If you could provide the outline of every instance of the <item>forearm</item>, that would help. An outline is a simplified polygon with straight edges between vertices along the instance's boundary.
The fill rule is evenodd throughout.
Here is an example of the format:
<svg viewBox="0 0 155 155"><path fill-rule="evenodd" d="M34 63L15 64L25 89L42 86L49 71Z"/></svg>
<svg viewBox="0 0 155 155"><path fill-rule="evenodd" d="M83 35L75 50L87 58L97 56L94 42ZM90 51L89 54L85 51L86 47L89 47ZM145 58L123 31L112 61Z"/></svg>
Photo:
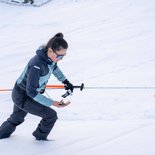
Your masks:
<svg viewBox="0 0 155 155"><path fill-rule="evenodd" d="M53 75L61 82L63 82L66 78L62 71L60 70L58 66L57 66L55 70L53 71Z"/></svg>

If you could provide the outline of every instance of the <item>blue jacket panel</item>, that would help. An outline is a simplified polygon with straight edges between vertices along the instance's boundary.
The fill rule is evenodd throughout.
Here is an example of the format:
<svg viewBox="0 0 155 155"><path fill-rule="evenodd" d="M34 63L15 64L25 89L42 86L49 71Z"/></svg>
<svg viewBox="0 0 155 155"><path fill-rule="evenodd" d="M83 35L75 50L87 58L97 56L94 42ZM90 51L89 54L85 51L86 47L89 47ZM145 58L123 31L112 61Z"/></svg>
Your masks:
<svg viewBox="0 0 155 155"><path fill-rule="evenodd" d="M34 100L46 106L51 106L53 100L48 98L45 96L39 93L40 91L40 90L44 89L52 73L59 81L63 82L66 78L62 72L57 65L57 63L53 62L49 57L48 59L47 53L43 47L41 47L36 51L36 55L30 60L24 70L20 76L17 80L17 83L18 85L21 89L26 91L27 95L33 99Z"/></svg>

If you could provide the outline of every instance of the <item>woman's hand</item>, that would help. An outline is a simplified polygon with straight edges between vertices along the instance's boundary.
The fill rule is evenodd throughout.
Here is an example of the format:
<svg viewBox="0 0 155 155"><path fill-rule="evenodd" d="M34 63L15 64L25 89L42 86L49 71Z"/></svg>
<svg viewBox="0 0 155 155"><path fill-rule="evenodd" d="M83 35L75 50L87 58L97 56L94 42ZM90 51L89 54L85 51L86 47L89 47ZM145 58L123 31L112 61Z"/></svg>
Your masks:
<svg viewBox="0 0 155 155"><path fill-rule="evenodd" d="M68 106L70 103L70 101L64 102L62 99L59 103L59 101L54 101L52 105L59 108Z"/></svg>

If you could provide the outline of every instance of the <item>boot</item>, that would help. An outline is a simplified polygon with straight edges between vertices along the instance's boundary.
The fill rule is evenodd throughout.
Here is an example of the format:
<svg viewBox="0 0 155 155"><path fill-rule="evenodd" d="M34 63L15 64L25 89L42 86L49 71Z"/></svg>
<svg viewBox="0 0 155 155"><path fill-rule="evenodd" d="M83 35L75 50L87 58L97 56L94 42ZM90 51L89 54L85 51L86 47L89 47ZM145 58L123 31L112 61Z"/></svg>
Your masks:
<svg viewBox="0 0 155 155"><path fill-rule="evenodd" d="M10 137L13 132L15 131L16 127L15 125L7 121L5 121L0 127L0 139L6 138Z"/></svg>

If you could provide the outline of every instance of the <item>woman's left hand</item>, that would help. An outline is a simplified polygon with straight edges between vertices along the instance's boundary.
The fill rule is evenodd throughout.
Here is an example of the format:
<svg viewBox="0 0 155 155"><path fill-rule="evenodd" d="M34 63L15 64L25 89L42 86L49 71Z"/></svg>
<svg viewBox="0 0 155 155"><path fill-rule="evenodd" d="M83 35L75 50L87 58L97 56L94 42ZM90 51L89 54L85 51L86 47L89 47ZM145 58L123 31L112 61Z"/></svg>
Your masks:
<svg viewBox="0 0 155 155"><path fill-rule="evenodd" d="M62 99L59 103L59 101L54 101L53 106L58 107L59 108L68 106L71 102L70 101L64 102Z"/></svg>

